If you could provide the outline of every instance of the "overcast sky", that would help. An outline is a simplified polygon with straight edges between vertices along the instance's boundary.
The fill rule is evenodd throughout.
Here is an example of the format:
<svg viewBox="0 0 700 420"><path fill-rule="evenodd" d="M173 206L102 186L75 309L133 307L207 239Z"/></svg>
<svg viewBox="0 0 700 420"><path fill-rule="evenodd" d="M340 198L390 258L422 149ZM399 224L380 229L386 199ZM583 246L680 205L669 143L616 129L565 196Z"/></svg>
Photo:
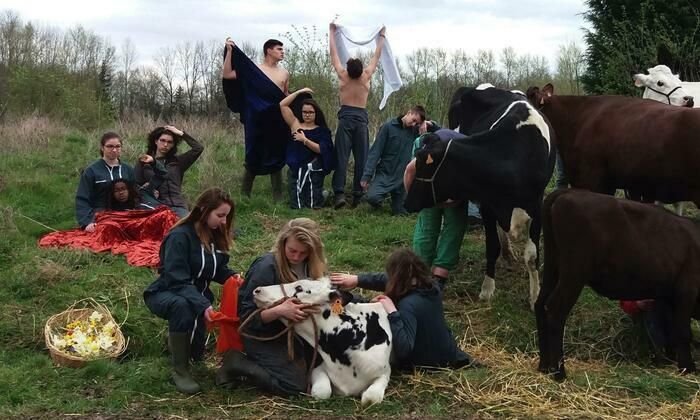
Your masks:
<svg viewBox="0 0 700 420"><path fill-rule="evenodd" d="M552 65L559 46L573 41L583 47L583 19L581 14L585 9L584 0L367 0L247 0L208 0L196 1L174 0L43 0L1 0L0 10L10 9L18 12L23 20L65 29L79 24L109 38L118 48L128 36L137 48L138 62L147 63L159 48L187 41L223 40L229 35L237 42L248 41L260 46L267 38L279 38L294 25L313 27L324 33L335 15L340 15L339 22L360 33L383 24L387 25L387 36L395 54L401 57L420 47L439 47L449 50L462 49L471 54L480 49L490 49L497 53L507 46L513 47L519 55L530 53L547 57Z"/></svg>

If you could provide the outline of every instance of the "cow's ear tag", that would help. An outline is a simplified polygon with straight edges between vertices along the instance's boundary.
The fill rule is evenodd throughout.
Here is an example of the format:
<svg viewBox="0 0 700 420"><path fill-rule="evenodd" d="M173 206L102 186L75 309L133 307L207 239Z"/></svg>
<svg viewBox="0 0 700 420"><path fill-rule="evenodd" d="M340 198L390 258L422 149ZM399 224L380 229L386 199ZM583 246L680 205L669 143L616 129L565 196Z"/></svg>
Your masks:
<svg viewBox="0 0 700 420"><path fill-rule="evenodd" d="M430 165L431 163L432 165L433 161L431 154L428 154L426 161L426 164Z"/></svg>
<svg viewBox="0 0 700 420"><path fill-rule="evenodd" d="M336 315L340 315L344 312L344 308L342 304L342 300L341 298L337 298L333 304L331 306L331 312Z"/></svg>

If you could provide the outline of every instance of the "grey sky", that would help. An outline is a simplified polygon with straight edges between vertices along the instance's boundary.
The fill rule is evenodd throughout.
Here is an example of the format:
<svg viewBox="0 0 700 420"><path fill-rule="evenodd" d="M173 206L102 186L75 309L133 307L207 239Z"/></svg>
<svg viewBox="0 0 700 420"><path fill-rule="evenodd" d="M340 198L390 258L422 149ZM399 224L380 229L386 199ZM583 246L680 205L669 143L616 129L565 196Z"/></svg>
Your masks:
<svg viewBox="0 0 700 420"><path fill-rule="evenodd" d="M396 55L404 56L419 47L441 47L447 50L462 49L472 54L479 49L490 49L497 53L507 46L514 47L517 53L542 55L553 61L559 46L573 41L582 46L584 0L434 0L430 1L406 0L399 1L373 0L334 1L330 0L236 0L170 1L148 0L66 0L56 1L18 0L1 0L0 10L11 9L19 13L22 19L59 28L66 28L79 24L109 38L118 48L128 36L137 48L138 62L147 63L159 48L188 41L223 41L228 35L238 42L247 41L259 46L268 38L278 37L291 29L292 25L314 27L324 36L334 15L340 15L339 21L357 32L386 24L388 38Z"/></svg>

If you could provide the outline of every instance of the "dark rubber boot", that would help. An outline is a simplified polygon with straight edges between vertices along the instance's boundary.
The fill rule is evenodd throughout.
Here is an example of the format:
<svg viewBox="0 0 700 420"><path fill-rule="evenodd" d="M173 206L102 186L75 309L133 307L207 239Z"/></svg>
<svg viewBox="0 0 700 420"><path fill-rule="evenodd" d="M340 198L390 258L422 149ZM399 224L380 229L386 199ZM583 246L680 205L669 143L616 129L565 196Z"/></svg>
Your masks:
<svg viewBox="0 0 700 420"><path fill-rule="evenodd" d="M236 350L229 350L224 355L222 365L216 373L215 382L217 386L226 387L231 387L236 385L237 378L244 377L250 378L256 385L262 389L272 393L279 393L279 389L275 384L274 380L268 372L241 352Z"/></svg>
<svg viewBox="0 0 700 420"><path fill-rule="evenodd" d="M192 395L201 391L201 387L193 378L190 371L190 334L186 333L176 333L170 332L169 337L170 353L171 353L173 368L172 378L178 391L183 393Z"/></svg>
<svg viewBox="0 0 700 420"><path fill-rule="evenodd" d="M241 186L241 191L244 196L250 197L252 192L253 182L256 176L253 174L246 168L243 175Z"/></svg>
<svg viewBox="0 0 700 420"><path fill-rule="evenodd" d="M282 170L270 174L270 176L272 189L272 193L274 202L280 202L284 199L283 195L282 184Z"/></svg>

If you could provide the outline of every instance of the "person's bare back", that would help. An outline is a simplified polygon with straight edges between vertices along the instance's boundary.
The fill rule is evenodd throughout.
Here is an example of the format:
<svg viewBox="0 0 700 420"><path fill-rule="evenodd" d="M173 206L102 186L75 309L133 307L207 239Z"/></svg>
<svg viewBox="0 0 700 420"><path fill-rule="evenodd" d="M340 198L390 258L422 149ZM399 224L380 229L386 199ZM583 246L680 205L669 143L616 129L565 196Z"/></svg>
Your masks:
<svg viewBox="0 0 700 420"><path fill-rule="evenodd" d="M385 28L381 29L375 52L369 64L366 68L362 69L362 62L358 59L351 59L346 63L347 67L343 67L338 56L335 41L335 34L336 28L335 24L331 23L329 38L331 61L339 77L339 95L341 105L356 107L361 108L366 108L370 86L371 76L375 72L384 42L385 34ZM355 77L351 77L352 74L359 75Z"/></svg>
<svg viewBox="0 0 700 420"><path fill-rule="evenodd" d="M365 70L359 79L351 79L345 70L343 74L339 74L339 95L341 105L354 106L352 107L366 108L370 85L371 75L367 75Z"/></svg>

